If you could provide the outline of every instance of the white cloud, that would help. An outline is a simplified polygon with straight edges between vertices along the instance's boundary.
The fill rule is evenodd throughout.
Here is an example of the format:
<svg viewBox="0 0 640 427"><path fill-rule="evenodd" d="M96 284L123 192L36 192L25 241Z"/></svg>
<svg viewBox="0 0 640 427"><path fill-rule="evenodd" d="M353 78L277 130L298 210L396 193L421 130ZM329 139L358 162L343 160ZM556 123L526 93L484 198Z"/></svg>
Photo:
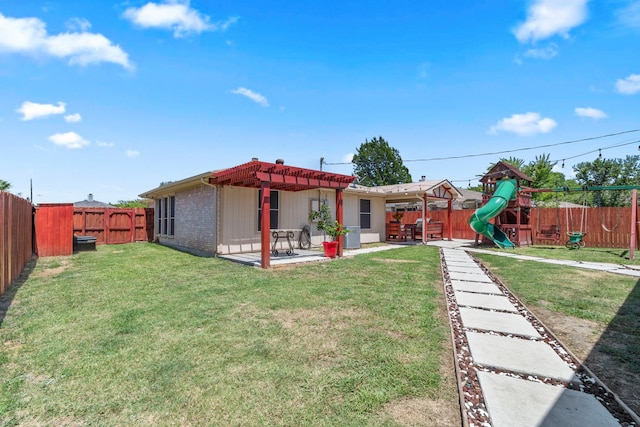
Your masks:
<svg viewBox="0 0 640 427"><path fill-rule="evenodd" d="M70 149L82 148L83 147L89 145L89 141L86 140L76 133L74 132L68 132L66 133L58 133L51 136L49 138L50 141L57 145L66 147Z"/></svg>
<svg viewBox="0 0 640 427"><path fill-rule="evenodd" d="M131 7L125 10L123 16L139 26L145 28L158 28L172 30L175 38L179 38L194 33L200 33L204 31L225 31L238 20L235 16L224 22L211 23L209 16L202 14L196 10L191 8L188 0L182 1L175 0L162 3L156 3L150 2L139 8Z"/></svg>
<svg viewBox="0 0 640 427"><path fill-rule="evenodd" d="M541 133L547 133L554 129L557 125L557 122L550 118L541 118L540 113L529 112L524 114L515 114L508 118L501 119L498 123L490 128L488 133L495 134L502 131L507 132L511 132L520 135L531 135Z"/></svg>
<svg viewBox="0 0 640 427"><path fill-rule="evenodd" d="M547 60L556 57L558 53L557 45L553 43L548 46L544 48L535 48L527 50L524 54L527 57L538 59L543 59Z"/></svg>
<svg viewBox="0 0 640 427"><path fill-rule="evenodd" d="M265 107L269 106L267 98L260 94L252 91L242 87L236 89L231 91L231 93L240 95L244 96L261 105Z"/></svg>
<svg viewBox="0 0 640 427"><path fill-rule="evenodd" d="M631 95L640 92L640 74L632 74L627 77L623 79L618 79L615 84L616 89L619 93L627 95Z"/></svg>
<svg viewBox="0 0 640 427"><path fill-rule="evenodd" d="M130 158L134 158L139 156L140 154L140 152L135 150L126 150L126 156Z"/></svg>
<svg viewBox="0 0 640 427"><path fill-rule="evenodd" d="M70 65L79 65L84 66L95 63L108 62L114 63L129 69L133 68L128 58L128 54L101 34L82 32L70 32L53 35L47 34L45 23L37 18L10 18L0 14L0 52L19 53L33 55L45 55L60 58L68 58ZM85 20L78 24L82 28L86 29L89 23Z"/></svg>
<svg viewBox="0 0 640 427"><path fill-rule="evenodd" d="M116 144L110 142L96 141L96 145L100 147L112 147Z"/></svg>
<svg viewBox="0 0 640 427"><path fill-rule="evenodd" d="M582 24L587 19L587 4L589 0L535 0L529 7L527 16L527 20L516 27L513 32L516 37L521 43L532 42L549 38L555 35L559 35L563 37L567 38L570 30Z"/></svg>
<svg viewBox="0 0 640 427"><path fill-rule="evenodd" d="M629 27L636 28L640 28L640 0L631 1L625 8L620 9L616 11L616 15L622 24Z"/></svg>
<svg viewBox="0 0 640 427"><path fill-rule="evenodd" d="M81 121L82 119L81 115L78 113L73 113L75 114L71 114L64 116L65 121L69 123L76 123Z"/></svg>
<svg viewBox="0 0 640 427"><path fill-rule="evenodd" d="M596 120L606 118L609 116L601 110L589 107L584 108L582 107L578 107L574 109L576 116L591 118Z"/></svg>
<svg viewBox="0 0 640 427"><path fill-rule="evenodd" d="M83 18L70 18L65 24L66 28L71 31L84 32L88 31L91 27L91 23L87 19Z"/></svg>
<svg viewBox="0 0 640 427"><path fill-rule="evenodd" d="M46 117L50 115L59 114L65 113L65 103L59 101L57 106L52 104L41 104L28 101L25 101L20 108L15 111L23 115L21 120L26 121L36 118Z"/></svg>

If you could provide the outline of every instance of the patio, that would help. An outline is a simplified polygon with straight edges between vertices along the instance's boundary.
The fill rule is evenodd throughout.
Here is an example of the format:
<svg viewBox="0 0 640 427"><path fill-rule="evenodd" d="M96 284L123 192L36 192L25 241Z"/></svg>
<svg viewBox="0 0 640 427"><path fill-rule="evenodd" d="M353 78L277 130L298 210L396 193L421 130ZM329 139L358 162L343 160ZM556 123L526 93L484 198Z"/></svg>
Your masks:
<svg viewBox="0 0 640 427"><path fill-rule="evenodd" d="M270 266L275 268L295 264L330 261L332 258L325 257L321 249L313 250L295 249L294 254L290 255L281 252L277 255L270 254ZM392 243L387 242L384 246L375 246L356 249L344 249L343 257L355 256L359 254L375 252L395 249L407 246L422 244L420 240ZM261 267L261 252L242 253L221 255L217 257L234 262L256 267ZM449 248L468 247L474 246L474 240L453 239L452 241L442 240L427 241L426 245Z"/></svg>

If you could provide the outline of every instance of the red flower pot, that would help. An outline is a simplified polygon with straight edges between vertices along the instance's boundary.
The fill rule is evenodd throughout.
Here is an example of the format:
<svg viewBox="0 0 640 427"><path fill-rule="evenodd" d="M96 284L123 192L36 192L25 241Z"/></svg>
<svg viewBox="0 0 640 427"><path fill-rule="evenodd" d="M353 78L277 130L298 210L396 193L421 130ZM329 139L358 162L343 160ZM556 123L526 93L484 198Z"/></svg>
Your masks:
<svg viewBox="0 0 640 427"><path fill-rule="evenodd" d="M335 258L337 254L338 241L333 241L331 242L323 242L324 250L324 255L327 257L331 258Z"/></svg>

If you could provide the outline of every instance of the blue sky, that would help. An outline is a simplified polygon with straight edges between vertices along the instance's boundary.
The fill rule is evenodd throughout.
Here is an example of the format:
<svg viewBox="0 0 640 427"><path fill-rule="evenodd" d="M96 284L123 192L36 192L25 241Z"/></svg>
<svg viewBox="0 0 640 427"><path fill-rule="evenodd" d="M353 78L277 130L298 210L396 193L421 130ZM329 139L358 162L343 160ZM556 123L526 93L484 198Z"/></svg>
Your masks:
<svg viewBox="0 0 640 427"><path fill-rule="evenodd" d="M79 201L91 193L100 201L130 200L161 183L244 163L255 157L270 162L282 157L287 164L318 169L321 156L325 158L323 169L351 175L350 156L366 139L381 136L399 151L416 182L423 175L430 179L450 179L463 188L500 157L516 156L528 161L546 152L556 161L571 157L561 171L570 176L573 163L594 160L598 148L608 159L638 153L640 132L505 154L433 161L429 159L536 147L640 129L640 0L531 0L335 1L309 2L269 0L233 1L18 1L0 0L0 178L13 184L11 191L28 197L31 178L35 203Z"/></svg>

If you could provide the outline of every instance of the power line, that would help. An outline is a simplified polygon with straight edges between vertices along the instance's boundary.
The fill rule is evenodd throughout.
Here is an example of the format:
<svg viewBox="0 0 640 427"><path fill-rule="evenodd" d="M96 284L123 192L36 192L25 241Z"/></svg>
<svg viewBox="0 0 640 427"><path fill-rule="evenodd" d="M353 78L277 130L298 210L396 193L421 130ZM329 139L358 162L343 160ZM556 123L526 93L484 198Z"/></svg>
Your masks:
<svg viewBox="0 0 640 427"><path fill-rule="evenodd" d="M592 150L576 155L562 158L557 160L549 160L550 163L557 163L562 161L562 167L564 167L564 161L569 160L576 158L581 157L598 152L600 153L605 150L616 148L633 144L637 144L640 143L640 139L630 141L605 147ZM463 182L478 179L479 176L474 176L473 178L450 180L450 182Z"/></svg>
<svg viewBox="0 0 640 427"><path fill-rule="evenodd" d="M460 159L504 154L525 151L558 146L572 144L580 142L595 140L636 132L640 132L640 129L635 129L609 134L575 140L565 141L557 143L541 145L532 147L528 147L517 149L483 153L469 154L454 156L416 159L403 159L403 163L410 162L421 162L436 161ZM323 162L327 165L345 165L352 164L352 162L334 162L336 163ZM578 157L580 156L573 156L575 157L565 158L565 160L572 158ZM590 153L585 153L585 155Z"/></svg>

